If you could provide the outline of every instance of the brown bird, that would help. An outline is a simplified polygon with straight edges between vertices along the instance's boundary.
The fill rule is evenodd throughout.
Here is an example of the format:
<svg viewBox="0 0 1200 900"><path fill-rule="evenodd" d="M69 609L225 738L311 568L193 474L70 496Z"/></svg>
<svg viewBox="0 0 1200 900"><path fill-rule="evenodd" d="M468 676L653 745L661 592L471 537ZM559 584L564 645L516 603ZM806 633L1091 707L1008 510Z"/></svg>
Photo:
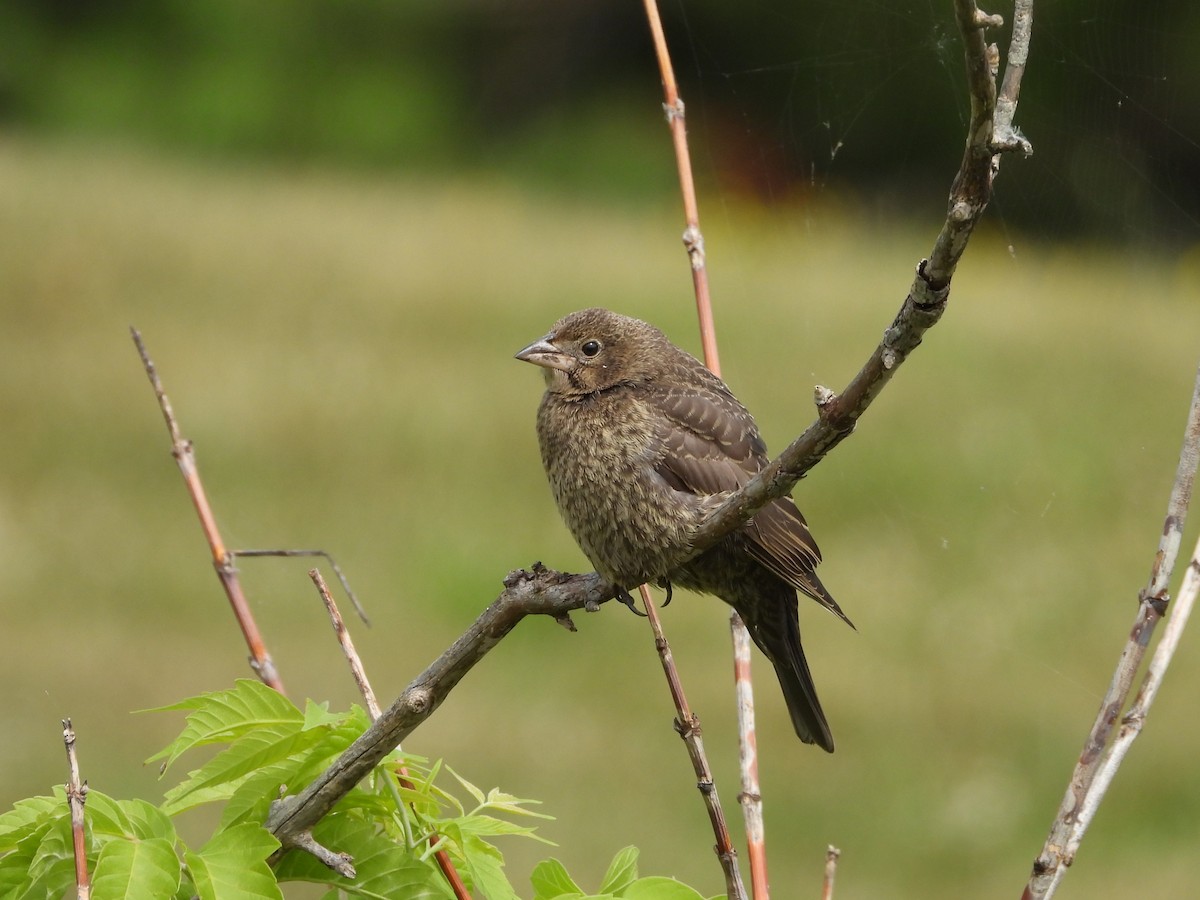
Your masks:
<svg viewBox="0 0 1200 900"><path fill-rule="evenodd" d="M559 511L575 538L598 572L624 592L646 582L671 585L714 594L737 610L757 645L775 667L797 736L832 753L834 745L801 645L796 593L798 589L851 624L813 570L822 557L803 517L790 498L780 498L761 509L750 522L695 558L679 566L692 544L692 533L712 510L768 463L766 448L752 417L721 380L649 323L594 307L565 316L543 337L516 353L516 358L543 367L547 388L538 410L537 427L542 459Z"/></svg>

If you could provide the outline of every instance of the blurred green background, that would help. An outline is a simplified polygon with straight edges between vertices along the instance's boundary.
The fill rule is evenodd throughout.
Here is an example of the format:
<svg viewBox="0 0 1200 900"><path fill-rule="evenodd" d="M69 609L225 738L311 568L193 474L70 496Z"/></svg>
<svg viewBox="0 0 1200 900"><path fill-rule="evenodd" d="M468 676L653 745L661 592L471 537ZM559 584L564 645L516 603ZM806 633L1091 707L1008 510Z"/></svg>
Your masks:
<svg viewBox="0 0 1200 900"><path fill-rule="evenodd" d="M0 557L6 577L0 667L0 806L64 780L59 718L74 717L85 776L102 791L155 798L162 787L143 761L181 727L174 714L129 715L245 676L244 648L227 611L127 329L141 328L189 438L230 546L326 547L338 556L376 623L353 631L379 695L390 698L471 622L515 566L587 567L553 510L532 428L542 380L510 355L566 311L600 303L656 322L689 349L698 349L669 144L639 11L596 3L292 4L59 2L0 6L0 301L4 324L0 358ZM1132 618L1155 549L1200 349L1196 107L1183 102L1198 70L1183 38L1191 6L1157 3L1134 30L1106 4L1061 3L1040 18L1019 120L1037 147L1033 159L1005 161L992 211L963 260L947 315L858 428L795 492L827 555L821 574L861 630L856 634L809 604L801 610L806 646L840 749L831 757L796 743L772 678L759 677L759 741L773 884L778 897L816 895L826 844L842 847L839 897L1015 896L1042 841ZM844 385L877 342L932 241L961 145L965 101L948 7L793 10L767 3L735 16L715 2L665 9L688 105L725 375L778 449L812 419L812 384ZM447 760L473 781L544 800L555 850L513 841L506 849L514 884L551 851L592 887L615 849L637 843L644 869L720 890L710 837L644 621L607 606L569 635L552 622L527 621L463 682L407 749ZM1200 781L1193 762L1200 729L1188 690L1200 674L1189 635L1151 717L1069 875L1064 896L1191 896L1196 882ZM291 694L345 705L357 698L301 562L246 561L241 570L262 627ZM715 599L680 596L665 621L731 817L736 821L736 758L725 610Z"/></svg>

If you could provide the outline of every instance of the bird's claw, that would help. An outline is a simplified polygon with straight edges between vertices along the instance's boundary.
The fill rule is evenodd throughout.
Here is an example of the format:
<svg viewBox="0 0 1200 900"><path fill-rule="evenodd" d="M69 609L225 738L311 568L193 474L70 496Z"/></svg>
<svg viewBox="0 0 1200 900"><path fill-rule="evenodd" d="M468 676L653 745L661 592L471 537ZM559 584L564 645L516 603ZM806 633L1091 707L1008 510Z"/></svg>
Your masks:
<svg viewBox="0 0 1200 900"><path fill-rule="evenodd" d="M632 596L626 589L618 589L616 593L616 599L630 609L634 614L642 617L646 617L646 613L638 609Z"/></svg>
<svg viewBox="0 0 1200 900"><path fill-rule="evenodd" d="M670 581L665 581L662 583L665 588L666 594L665 598L662 604L663 608L667 607L670 604L673 597L673 589Z"/></svg>

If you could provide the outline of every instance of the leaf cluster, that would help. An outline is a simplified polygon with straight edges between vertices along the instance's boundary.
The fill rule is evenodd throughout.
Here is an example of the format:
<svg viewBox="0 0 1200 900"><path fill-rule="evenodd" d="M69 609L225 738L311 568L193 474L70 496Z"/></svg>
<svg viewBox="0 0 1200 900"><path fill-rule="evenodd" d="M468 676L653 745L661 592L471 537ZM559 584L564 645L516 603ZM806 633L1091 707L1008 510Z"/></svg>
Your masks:
<svg viewBox="0 0 1200 900"><path fill-rule="evenodd" d="M516 900L518 895L505 874L503 856L493 840L511 834L546 841L518 819L551 818L528 808L535 803L493 789L485 792L445 765L395 750L314 828L315 841L352 855L356 874L349 880L306 853L290 852L272 867L268 861L281 845L263 826L272 801L304 785L332 763L370 724L368 714L358 705L341 714L308 700L303 711L281 694L247 678L229 689L192 697L157 711L186 711L186 726L176 739L147 762L159 762L164 775L183 755L214 747L216 752L167 791L158 807L142 799L120 800L93 789L86 794L85 843L94 900L131 897L267 900L283 897L279 883L296 880L330 886L330 896L440 900L454 896L433 856L445 849L472 894L492 900ZM65 895L75 884L72 830L65 788L57 786L51 795L22 800L0 818L0 898L17 900ZM597 894L584 894L555 859L542 862L532 875L536 900L589 897L670 900L703 900L698 893L671 879L637 878L635 848L618 852ZM222 814L214 835L200 848L188 847L175 828L175 817L206 804L220 804ZM465 800L442 787L445 772L452 776Z"/></svg>
<svg viewBox="0 0 1200 900"><path fill-rule="evenodd" d="M580 888L557 859L548 859L537 865L530 876L535 893L533 900L642 900L706 900L697 890L672 878L657 876L638 877L637 862L639 851L631 846L619 851L610 864L597 893L589 893Z"/></svg>

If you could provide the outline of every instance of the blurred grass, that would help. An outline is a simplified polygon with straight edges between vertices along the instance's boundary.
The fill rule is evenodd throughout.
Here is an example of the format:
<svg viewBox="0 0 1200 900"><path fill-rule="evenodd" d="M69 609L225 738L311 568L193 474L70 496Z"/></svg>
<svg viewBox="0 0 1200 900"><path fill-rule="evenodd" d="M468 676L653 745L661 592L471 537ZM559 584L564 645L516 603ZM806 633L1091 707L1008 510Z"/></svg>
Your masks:
<svg viewBox="0 0 1200 900"><path fill-rule="evenodd" d="M0 807L64 780L58 718L74 717L84 772L97 789L156 798L160 787L141 761L173 737L180 719L128 713L227 685L248 671L126 329L143 330L232 546L323 546L338 555L376 623L354 632L380 697L391 697L493 599L507 570L536 560L574 571L586 565L557 519L539 466L532 424L541 379L510 355L567 310L600 303L653 320L694 350L697 344L675 206L602 207L480 180L427 182L316 169L185 165L118 148L0 138L0 409L0 557L6 577L0 679ZM826 843L843 848L838 894L863 897L1015 896L1040 845L1128 627L1155 548L1200 345L1200 251L1162 259L1111 248L1041 245L985 230L967 252L947 316L850 438L796 491L828 558L821 574L861 629L858 635L807 606L802 613L811 662L840 747L832 758L795 743L772 679L759 678L760 743L773 883L780 897L816 892ZM721 880L644 622L608 607L570 635L548 620L524 623L411 739L411 751L446 759L473 781L544 800L558 857L591 884L618 847L639 844L644 871L677 875L713 893ZM890 320L936 225L877 221L827 207L767 213L721 204L708 202L705 227L725 373L776 449L810 421L812 384L844 385ZM1200 729L1185 687L1200 675L1189 637L1140 740L1068 879L1068 896L1187 896L1200 873L1195 851L1200 785L1192 760ZM356 699L304 571L307 563L245 562L245 583L290 692L343 705ZM724 609L716 601L682 597L665 620L732 818L737 790ZM546 849L515 843L506 848L517 885Z"/></svg>

